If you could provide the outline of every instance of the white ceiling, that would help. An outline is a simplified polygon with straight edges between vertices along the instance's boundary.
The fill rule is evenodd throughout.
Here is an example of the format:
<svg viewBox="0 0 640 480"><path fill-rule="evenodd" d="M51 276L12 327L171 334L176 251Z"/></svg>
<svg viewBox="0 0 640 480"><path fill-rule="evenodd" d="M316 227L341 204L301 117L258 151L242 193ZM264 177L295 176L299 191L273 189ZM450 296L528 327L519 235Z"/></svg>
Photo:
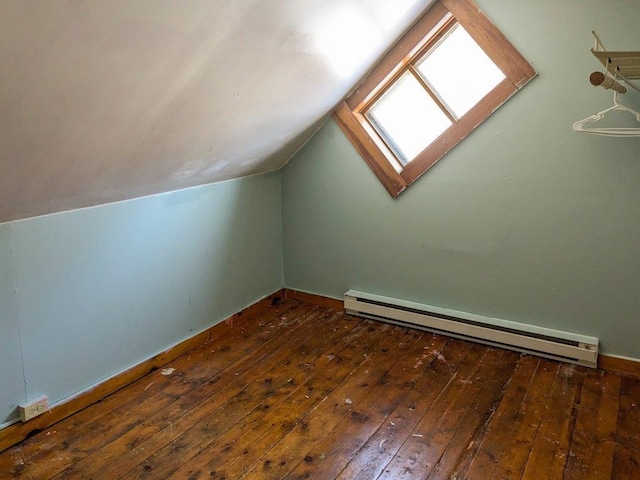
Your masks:
<svg viewBox="0 0 640 480"><path fill-rule="evenodd" d="M432 0L49 0L4 0L0 7L0 221L8 220L103 203L273 170L281 167L310 136L342 98L357 84L377 59L428 6Z"/></svg>

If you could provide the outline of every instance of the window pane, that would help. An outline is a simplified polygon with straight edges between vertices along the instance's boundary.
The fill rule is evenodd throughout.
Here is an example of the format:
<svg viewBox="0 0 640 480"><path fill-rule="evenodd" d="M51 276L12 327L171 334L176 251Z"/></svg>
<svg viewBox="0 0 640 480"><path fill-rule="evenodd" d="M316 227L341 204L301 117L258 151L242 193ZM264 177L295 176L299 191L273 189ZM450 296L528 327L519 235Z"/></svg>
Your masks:
<svg viewBox="0 0 640 480"><path fill-rule="evenodd" d="M456 116L461 117L485 96L506 77L503 73L484 52L471 37L462 26L457 25L436 48L431 51L418 65L418 69L446 103L452 109Z"/></svg>
<svg viewBox="0 0 640 480"><path fill-rule="evenodd" d="M451 122L420 84L408 71L371 107L367 114L370 120L387 140L403 157L403 163L409 162L450 126Z"/></svg>

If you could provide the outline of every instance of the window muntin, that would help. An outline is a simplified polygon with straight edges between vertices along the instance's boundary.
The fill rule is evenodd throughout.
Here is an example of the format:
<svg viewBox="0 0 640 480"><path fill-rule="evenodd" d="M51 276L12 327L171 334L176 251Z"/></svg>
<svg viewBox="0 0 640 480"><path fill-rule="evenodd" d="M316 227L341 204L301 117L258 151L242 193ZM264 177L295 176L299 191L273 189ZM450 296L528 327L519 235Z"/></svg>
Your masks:
<svg viewBox="0 0 640 480"><path fill-rule="evenodd" d="M451 125L451 121L413 75L409 72L405 72L367 111L366 116L381 137L398 156L401 164L405 165L412 160L443 132Z"/></svg>
<svg viewBox="0 0 640 480"><path fill-rule="evenodd" d="M536 72L487 17L473 0L437 0L428 11L390 51L363 82L335 112L334 119L390 194L396 197L535 76ZM407 74L412 75L452 123L420 152L412 158L418 148L423 147L429 136L409 142L401 137L411 129L403 126L403 121L387 115L382 122L378 102L388 101L387 95L400 79L405 79ZM454 74L454 80L465 81L476 73L472 69L483 72L483 82L474 83L466 88L464 95L459 95L459 86L445 84L430 70L439 63ZM456 59L456 44L464 43L472 38L472 61ZM443 62L436 54L443 45L454 53ZM402 103L412 103L405 99Z"/></svg>
<svg viewBox="0 0 640 480"><path fill-rule="evenodd" d="M506 78L504 74L461 25L455 24L442 41L418 62L417 69L459 119Z"/></svg>
<svg viewBox="0 0 640 480"><path fill-rule="evenodd" d="M504 74L461 25L449 16L433 34L425 38L425 45L411 61L399 70L401 74L384 83L374 97L360 109L380 137L395 155L400 164L404 166L413 160L436 139L487 95L505 78Z"/></svg>

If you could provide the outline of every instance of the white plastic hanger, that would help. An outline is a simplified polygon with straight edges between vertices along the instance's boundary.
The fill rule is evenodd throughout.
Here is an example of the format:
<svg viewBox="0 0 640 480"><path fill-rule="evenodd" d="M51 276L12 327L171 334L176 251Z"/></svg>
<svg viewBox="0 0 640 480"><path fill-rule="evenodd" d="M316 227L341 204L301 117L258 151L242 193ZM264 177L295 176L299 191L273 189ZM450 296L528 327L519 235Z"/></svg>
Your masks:
<svg viewBox="0 0 640 480"><path fill-rule="evenodd" d="M622 137L640 137L640 113L630 108L623 105L618 102L618 92L614 92L614 106L610 107L600 112L578 121L573 124L573 131L605 136ZM585 126L585 124L599 121L612 111L618 111L630 113L635 116L638 123L638 127L609 127Z"/></svg>

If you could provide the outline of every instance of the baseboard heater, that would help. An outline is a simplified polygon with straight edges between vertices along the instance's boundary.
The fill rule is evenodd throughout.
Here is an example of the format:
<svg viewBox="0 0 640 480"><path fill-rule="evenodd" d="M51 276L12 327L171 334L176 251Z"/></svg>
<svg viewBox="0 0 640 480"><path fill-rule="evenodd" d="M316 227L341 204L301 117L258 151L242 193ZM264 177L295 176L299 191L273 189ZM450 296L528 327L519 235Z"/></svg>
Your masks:
<svg viewBox="0 0 640 480"><path fill-rule="evenodd" d="M367 318L420 329L464 339L571 363L596 368L598 353L598 338L545 328L430 306L351 290L345 293L344 304L347 313Z"/></svg>

